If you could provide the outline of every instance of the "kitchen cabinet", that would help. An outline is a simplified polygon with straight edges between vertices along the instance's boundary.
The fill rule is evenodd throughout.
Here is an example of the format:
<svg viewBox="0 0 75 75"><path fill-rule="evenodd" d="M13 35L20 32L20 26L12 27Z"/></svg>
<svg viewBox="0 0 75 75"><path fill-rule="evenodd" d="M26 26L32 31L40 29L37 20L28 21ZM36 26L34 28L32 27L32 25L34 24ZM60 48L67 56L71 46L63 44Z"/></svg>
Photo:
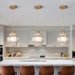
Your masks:
<svg viewBox="0 0 75 75"><path fill-rule="evenodd" d="M4 27L2 26L0 26L0 45L3 45L4 37Z"/></svg>
<svg viewBox="0 0 75 75"><path fill-rule="evenodd" d="M0 26L0 61L4 60L3 59L3 55L5 54L3 54L4 50L3 51L4 47L4 27L2 26Z"/></svg>
<svg viewBox="0 0 75 75"><path fill-rule="evenodd" d="M75 25L72 25L72 51L75 51Z"/></svg>
<svg viewBox="0 0 75 75"><path fill-rule="evenodd" d="M68 39L68 43L66 45L62 46L61 45L61 44L57 42L57 37L59 37L59 32L60 34L61 30L49 30L51 31L47 31L47 47L69 47L69 43L70 43ZM70 37L70 30L68 30L66 32L69 40Z"/></svg>

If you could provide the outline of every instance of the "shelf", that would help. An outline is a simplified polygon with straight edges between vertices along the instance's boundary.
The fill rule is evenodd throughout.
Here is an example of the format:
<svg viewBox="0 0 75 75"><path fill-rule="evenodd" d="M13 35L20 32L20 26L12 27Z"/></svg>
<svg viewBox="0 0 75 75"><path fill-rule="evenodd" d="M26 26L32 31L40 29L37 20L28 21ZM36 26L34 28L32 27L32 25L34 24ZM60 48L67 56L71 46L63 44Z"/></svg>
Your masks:
<svg viewBox="0 0 75 75"><path fill-rule="evenodd" d="M4 46L7 47L15 47L13 48L17 47L16 48L24 47L28 47L28 45L24 46Z"/></svg>
<svg viewBox="0 0 75 75"><path fill-rule="evenodd" d="M54 46L48 45L45 47L55 47L60 48L65 47L63 48L67 47L68 49L68 46Z"/></svg>
<svg viewBox="0 0 75 75"><path fill-rule="evenodd" d="M28 57L3 57L6 59L15 59L20 58L18 59L25 58L30 58Z"/></svg>
<svg viewBox="0 0 75 75"><path fill-rule="evenodd" d="M29 45L34 45L34 43L30 43ZM42 43L42 45L46 45L46 43Z"/></svg>
<svg viewBox="0 0 75 75"><path fill-rule="evenodd" d="M63 58L63 59L67 58L71 58L72 57L48 57L42 58L38 57L38 58L33 57L35 58L27 57L4 57L4 59L18 59L16 58L21 59L60 59L58 58L62 59Z"/></svg>

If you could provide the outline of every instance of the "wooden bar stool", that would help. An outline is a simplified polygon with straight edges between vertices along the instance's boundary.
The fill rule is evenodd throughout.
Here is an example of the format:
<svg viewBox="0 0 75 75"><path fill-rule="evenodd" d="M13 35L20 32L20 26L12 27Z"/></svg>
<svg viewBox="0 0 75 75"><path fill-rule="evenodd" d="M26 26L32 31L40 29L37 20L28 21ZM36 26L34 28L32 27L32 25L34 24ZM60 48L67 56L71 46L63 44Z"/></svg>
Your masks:
<svg viewBox="0 0 75 75"><path fill-rule="evenodd" d="M73 75L74 73L74 66L62 66L61 69L62 70L58 73L61 75Z"/></svg>
<svg viewBox="0 0 75 75"><path fill-rule="evenodd" d="M54 70L53 66L41 66L40 68L39 75L53 75L54 71Z"/></svg>
<svg viewBox="0 0 75 75"><path fill-rule="evenodd" d="M3 75L15 75L15 71L13 66L1 66L1 70L0 74Z"/></svg>
<svg viewBox="0 0 75 75"><path fill-rule="evenodd" d="M34 75L35 71L34 70L34 66L21 66L20 73L22 75Z"/></svg>

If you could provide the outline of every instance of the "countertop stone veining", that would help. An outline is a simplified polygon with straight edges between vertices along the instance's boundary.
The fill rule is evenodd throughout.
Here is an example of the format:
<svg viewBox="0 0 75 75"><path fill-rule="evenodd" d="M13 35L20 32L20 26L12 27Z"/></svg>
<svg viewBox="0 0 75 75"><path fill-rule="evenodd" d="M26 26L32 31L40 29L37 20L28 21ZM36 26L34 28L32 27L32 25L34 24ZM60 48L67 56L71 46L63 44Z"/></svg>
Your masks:
<svg viewBox="0 0 75 75"><path fill-rule="evenodd" d="M44 65L48 66L49 65L59 66L64 65L75 65L75 59L4 59L4 60L0 62L0 65L12 65L16 66L27 65L39 66Z"/></svg>

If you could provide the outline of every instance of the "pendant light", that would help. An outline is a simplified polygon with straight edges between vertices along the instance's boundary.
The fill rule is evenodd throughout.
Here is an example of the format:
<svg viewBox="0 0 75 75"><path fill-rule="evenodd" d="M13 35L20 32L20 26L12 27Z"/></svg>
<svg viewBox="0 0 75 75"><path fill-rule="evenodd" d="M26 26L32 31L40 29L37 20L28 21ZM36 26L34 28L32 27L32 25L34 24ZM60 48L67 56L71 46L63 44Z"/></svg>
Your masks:
<svg viewBox="0 0 75 75"><path fill-rule="evenodd" d="M64 29L64 25L63 27L63 31L62 29L61 33L59 33L59 37L57 37L57 40L58 42L63 44L64 45L68 42L68 38ZM66 5L62 5L58 8L62 9L63 12L62 16L63 26L64 24L64 9L68 8L67 7Z"/></svg>
<svg viewBox="0 0 75 75"><path fill-rule="evenodd" d="M13 22L14 10L15 9L18 7L16 5L12 5L8 7L12 10L12 30L10 34L9 32L9 36L7 38L7 42L10 43L17 43L18 41L18 36L17 38L16 34L14 30Z"/></svg>
<svg viewBox="0 0 75 75"><path fill-rule="evenodd" d="M42 46L43 39L42 35L39 30L39 27L35 33L34 32L34 37L32 37L32 43L34 43L34 45L38 47L41 46ZM37 9L37 26L39 23L39 9L43 8L42 7L41 5L37 5L33 7L36 9Z"/></svg>

